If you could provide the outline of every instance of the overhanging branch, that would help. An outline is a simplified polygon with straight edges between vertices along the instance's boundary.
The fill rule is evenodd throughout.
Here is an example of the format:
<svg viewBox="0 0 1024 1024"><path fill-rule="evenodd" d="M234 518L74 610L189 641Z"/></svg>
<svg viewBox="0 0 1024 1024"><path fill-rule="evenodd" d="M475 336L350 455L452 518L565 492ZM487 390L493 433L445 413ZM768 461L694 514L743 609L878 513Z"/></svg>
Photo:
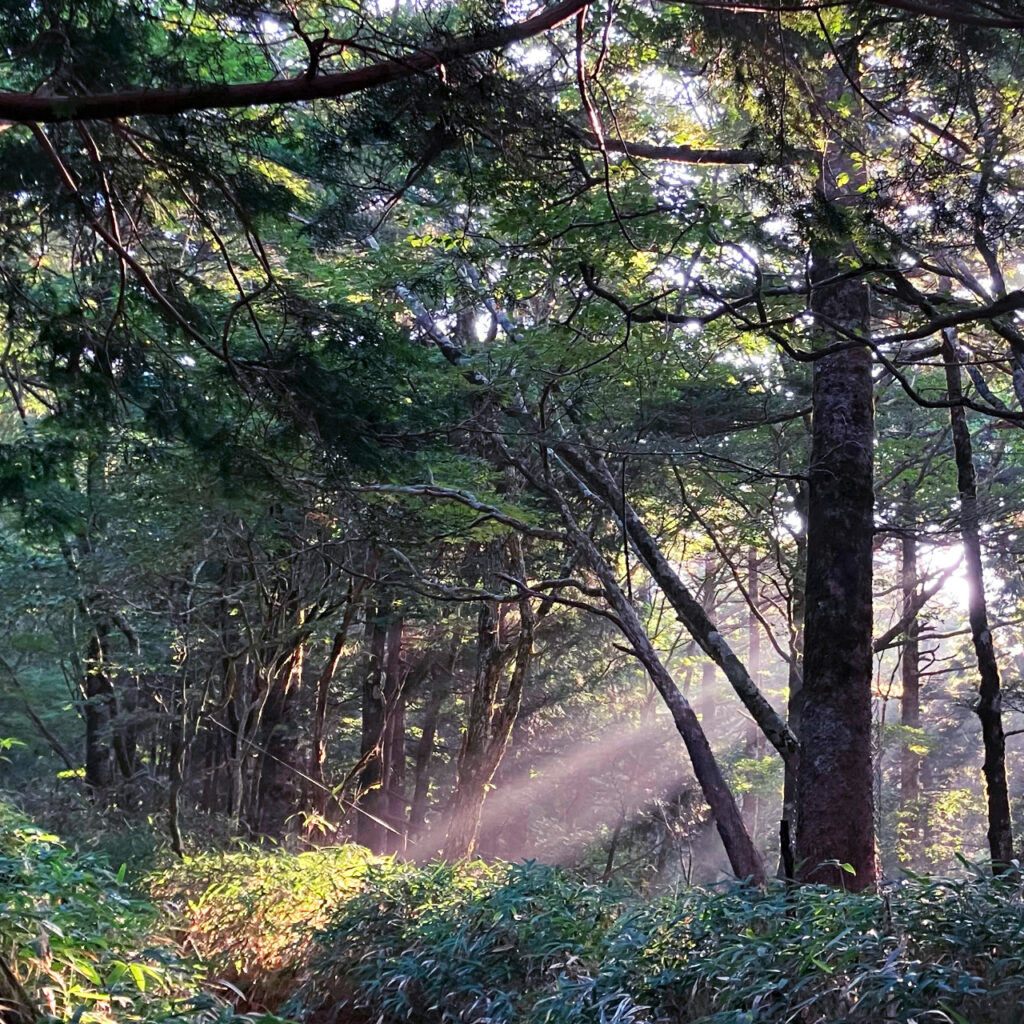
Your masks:
<svg viewBox="0 0 1024 1024"><path fill-rule="evenodd" d="M194 110L240 108L337 98L427 72L443 64L484 51L499 49L545 32L585 8L589 0L564 0L523 21L423 48L405 56L344 72L311 77L304 74L295 78L262 82L162 89L137 89L102 95L43 96L0 91L0 122L23 122L46 123L139 116L168 116Z"/></svg>

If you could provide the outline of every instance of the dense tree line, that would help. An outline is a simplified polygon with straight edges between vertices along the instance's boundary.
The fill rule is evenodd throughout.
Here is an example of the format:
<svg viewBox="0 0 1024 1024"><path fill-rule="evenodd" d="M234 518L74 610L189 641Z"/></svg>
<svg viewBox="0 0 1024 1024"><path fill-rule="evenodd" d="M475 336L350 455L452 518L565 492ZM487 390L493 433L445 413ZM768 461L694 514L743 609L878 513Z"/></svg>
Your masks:
<svg viewBox="0 0 1024 1024"><path fill-rule="evenodd" d="M987 819L987 853L998 871L1015 856L1004 716L1017 710L1020 518L1017 432L1024 421L1024 292L1017 288L1021 177L1017 6L985 4L559 4L519 18L491 3L395 6L389 13L314 3L47 3L3 7L2 290L3 701L13 736L34 745L12 761L24 773L40 749L95 806L164 816L177 852L212 823L232 834L341 836L399 854L596 856L610 875L628 847L660 874L680 850L757 881L774 872L866 888L886 865L941 863L965 825Z"/></svg>

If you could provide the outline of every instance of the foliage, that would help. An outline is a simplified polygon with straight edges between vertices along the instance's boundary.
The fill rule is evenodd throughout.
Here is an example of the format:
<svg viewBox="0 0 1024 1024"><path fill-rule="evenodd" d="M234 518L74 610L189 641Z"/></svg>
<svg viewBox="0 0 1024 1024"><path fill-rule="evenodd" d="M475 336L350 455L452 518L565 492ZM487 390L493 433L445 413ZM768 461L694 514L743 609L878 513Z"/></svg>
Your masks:
<svg viewBox="0 0 1024 1024"><path fill-rule="evenodd" d="M550 1004L552 991L573 989L585 979L587 967L600 959L603 939L620 908L611 889L586 884L567 872L533 863L491 867L481 862L458 865L430 865L424 868L388 863L370 868L360 895L341 907L320 941L323 948L312 966L312 981L302 997L315 1003L321 986L349 975L358 985L357 1003L391 1020L416 1021L516 1021L556 1019Z"/></svg>
<svg viewBox="0 0 1024 1024"><path fill-rule="evenodd" d="M372 857L363 848L350 845L291 854L281 849L253 848L236 852L202 854L152 876L153 894L181 912L186 922L181 938L220 979L227 981L252 1005L275 1006L283 1002L299 982L314 933L325 924L332 907L346 901L357 888Z"/></svg>
<svg viewBox="0 0 1024 1024"><path fill-rule="evenodd" d="M324 986L336 988L347 977L358 986L352 1002L388 1022L500 1022L530 1024L672 1020L726 1024L746 1022L902 1021L923 1020L993 1024L1014 1020L1024 989L1020 974L1024 908L1019 877L992 878L979 871L958 880L910 876L879 894L852 894L822 887L773 887L766 893L736 886L720 891L692 889L644 902L610 887L587 884L570 873L531 863L494 868L479 863L419 868L387 862L371 866L360 894L342 905L320 939L303 997L308 1006L318 1005Z"/></svg>
<svg viewBox="0 0 1024 1024"><path fill-rule="evenodd" d="M13 957L12 971L35 1012L51 1021L71 1021L75 1024L128 1024L135 1021L199 1024L233 1020L233 1012L221 1002L200 990L201 965L183 958L163 929L162 914L154 903L133 893L125 882L125 868L114 871L104 857L89 853L77 853L0 801L0 955Z"/></svg>
<svg viewBox="0 0 1024 1024"><path fill-rule="evenodd" d="M46 1019L94 1024L140 1021L197 1024L282 1020L273 1014L368 1013L387 1023L626 1024L669 1019L711 1024L912 1021L994 1024L1016 1020L1024 989L1024 896L1019 873L995 877L969 865L958 879L911 875L876 894L815 887L688 889L651 899L533 862L418 866L370 856L355 846L293 853L265 848L196 858L152 877L163 908L134 894L101 856L75 852L0 804L1 940L25 989ZM258 1011L244 1016L198 990L201 973ZM200 953L200 961L185 961L160 929L189 921L177 938Z"/></svg>

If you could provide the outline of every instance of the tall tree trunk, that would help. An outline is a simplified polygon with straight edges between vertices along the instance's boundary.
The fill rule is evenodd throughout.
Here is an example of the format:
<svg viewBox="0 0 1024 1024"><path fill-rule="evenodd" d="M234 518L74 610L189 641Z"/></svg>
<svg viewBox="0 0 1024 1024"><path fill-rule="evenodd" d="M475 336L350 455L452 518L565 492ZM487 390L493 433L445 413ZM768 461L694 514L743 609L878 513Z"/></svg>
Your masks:
<svg viewBox="0 0 1024 1024"><path fill-rule="evenodd" d="M800 766L797 789L797 851L802 878L861 890L877 883L872 764L872 598L874 414L871 353L866 346L856 345L814 361L812 402L812 441L808 501L806 610ZM860 279L833 280L843 271L842 256L857 257L846 237L846 223L864 177L839 139L833 136L825 146L819 171L818 198L823 212L812 251L811 304L821 339L828 345L848 331L863 337L869 330L869 295ZM855 47L843 46L829 72L824 99L835 102L849 93L848 73L859 66ZM834 863L851 865L852 877Z"/></svg>
<svg viewBox="0 0 1024 1024"><path fill-rule="evenodd" d="M351 595L341 624L334 636L329 654L318 676L316 686L316 700L311 731L310 760L308 772L311 791L309 803L312 808L322 815L327 812L330 789L325 767L327 753L326 746L326 725L329 699L332 685L342 655L356 607L356 603Z"/></svg>
<svg viewBox="0 0 1024 1024"><path fill-rule="evenodd" d="M745 827L739 809L716 760L696 714L663 664L635 610L622 590L614 573L590 536L577 523L564 498L551 486L545 490L558 507L573 545L600 581L619 628L627 639L668 709L689 756L697 781L709 806L734 874L739 878L748 878L756 884L763 884L766 878L763 862Z"/></svg>
<svg viewBox="0 0 1024 1024"><path fill-rule="evenodd" d="M803 699L803 660L806 607L806 529L794 531L795 553L789 605L789 646L787 720L789 727L796 736L800 736ZM794 842L798 826L797 817L798 802L797 798L798 764L795 760L785 765L784 774L782 820L780 824L780 854L779 877L792 879L795 860ZM794 497L797 512L803 522L807 520L807 487L801 481L795 489Z"/></svg>
<svg viewBox="0 0 1024 1024"><path fill-rule="evenodd" d="M376 853L382 853L386 845L386 797L383 787L383 745L386 716L384 685L384 662L386 646L386 624L391 608L390 601L381 599L372 615L373 607L368 604L365 634L366 653L363 667L362 702L361 769L358 776L358 786L356 828L356 841Z"/></svg>
<svg viewBox="0 0 1024 1024"><path fill-rule="evenodd" d="M963 397L959 361L952 332L946 331L943 336L942 350L950 408L950 418L960 504L960 529L965 558L968 589L968 616L980 675L979 694L976 711L981 724L985 755L983 765L988 807L988 839L994 873L1005 871L1013 857L1011 820L1005 759L1005 740L1001 715L1001 684L991 631L988 622L980 539L980 521L977 497L977 481L970 434L963 405L958 404Z"/></svg>
<svg viewBox="0 0 1024 1024"><path fill-rule="evenodd" d="M809 482L805 647L803 669L800 767L797 790L797 856L802 862L802 878L861 889L876 883L871 760L872 651L873 403L870 353L865 347L854 347L815 362L813 437ZM867 322L867 295L863 284L856 281L817 287L812 296L815 311L856 331L864 332ZM817 281L832 277L840 270L837 262L819 258L813 275ZM851 864L855 873L848 877L837 866L822 866L827 861Z"/></svg>
<svg viewBox="0 0 1024 1024"><path fill-rule="evenodd" d="M405 787L405 679L407 667L403 661L404 623L402 616L396 613L388 624L384 690L385 698L385 719L382 752L382 786L384 791L386 811L385 819L393 830L385 835L386 851L393 853L404 847L407 837Z"/></svg>
<svg viewBox="0 0 1024 1024"><path fill-rule="evenodd" d="M305 644L301 638L274 670L270 692L263 708L260 731L263 754L258 782L259 832L265 836L280 837L287 831L298 831L294 817L304 809L303 797L307 789L303 779L303 769L308 760L303 750L296 707L301 690Z"/></svg>
<svg viewBox="0 0 1024 1024"><path fill-rule="evenodd" d="M507 746L521 703L522 695L532 665L535 616L529 597L519 601L519 635L515 642L501 645L499 634L498 606L493 602L482 603L479 616L477 665L470 700L467 723L457 764L457 778L442 855L445 859L454 860L471 856L475 848L487 791ZM519 579L526 580L521 538L514 534L506 541L510 567ZM499 696L501 678L510 654L515 651L511 677L504 697Z"/></svg>
<svg viewBox="0 0 1024 1024"><path fill-rule="evenodd" d="M760 592L757 551L750 547L747 559L747 592L750 605L747 624L748 640L746 667L754 683L760 688L761 654L760 624L755 609L759 608ZM743 795L741 810L752 837L756 839L760 815L760 798L756 789L749 789ZM745 758L758 762L763 755L763 735L753 723L748 727L745 739Z"/></svg>
<svg viewBox="0 0 1024 1024"><path fill-rule="evenodd" d="M908 730L919 730L921 725L920 704L920 662L919 623L914 609L918 585L917 539L912 533L907 533L901 539L901 569L902 615L910 617L906 627L901 659L901 725ZM905 733L901 761L901 782L900 795L901 843L907 859L912 859L921 841L921 789L920 784L922 756L913 749L917 742L911 735Z"/></svg>
<svg viewBox="0 0 1024 1024"><path fill-rule="evenodd" d="M514 861L521 860L527 855L531 813L531 801L524 799L502 800L499 812L493 805L485 807L479 849L488 857ZM495 789L507 794L523 791L529 784L531 776L531 763L524 750L525 732L523 717L519 715L512 732L508 748L496 772L494 780ZM539 620L543 609L538 612Z"/></svg>
<svg viewBox="0 0 1024 1024"><path fill-rule="evenodd" d="M435 744L436 732L441 706L445 695L443 689L435 680L424 707L420 738L417 743L414 758L413 794L410 809L408 829L410 840L414 841L422 834L425 827L431 778L430 770Z"/></svg>
<svg viewBox="0 0 1024 1024"><path fill-rule="evenodd" d="M107 668L108 654L107 636L101 625L96 625L90 632L83 682L85 733L85 783L94 801L103 802L113 781L112 757L114 690Z"/></svg>

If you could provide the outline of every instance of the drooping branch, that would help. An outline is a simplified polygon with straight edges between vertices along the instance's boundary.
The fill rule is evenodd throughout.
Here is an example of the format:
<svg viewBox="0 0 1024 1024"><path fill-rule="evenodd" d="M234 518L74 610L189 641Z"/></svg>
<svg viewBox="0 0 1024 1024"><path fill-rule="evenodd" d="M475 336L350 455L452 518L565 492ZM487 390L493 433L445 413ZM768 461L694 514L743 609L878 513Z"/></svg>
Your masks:
<svg viewBox="0 0 1024 1024"><path fill-rule="evenodd" d="M1024 14L1006 12L986 6L987 11L974 11L958 0L946 3L928 0L868 0L871 6L892 9L933 18L955 24L989 28L1019 29L1024 27ZM779 2L775 0L678 0L683 4L708 10L721 10L776 15L786 12L814 12L837 5L832 3L810 2Z"/></svg>
<svg viewBox="0 0 1024 1024"><path fill-rule="evenodd" d="M48 123L143 116L170 116L194 110L241 108L295 103L342 97L433 70L446 63L489 50L500 49L550 30L585 7L588 0L564 0L521 22L449 40L405 55L346 72L260 82L159 89L136 89L103 95L70 95L44 96L13 92L0 92L0 122Z"/></svg>
<svg viewBox="0 0 1024 1024"><path fill-rule="evenodd" d="M758 165L765 162L765 155L757 150L747 149L705 149L682 145L662 145L630 141L610 136L599 140L593 132L582 133L583 141L592 148L603 148L609 152L620 153L633 158L650 159L674 163L705 165L739 165L743 166Z"/></svg>

